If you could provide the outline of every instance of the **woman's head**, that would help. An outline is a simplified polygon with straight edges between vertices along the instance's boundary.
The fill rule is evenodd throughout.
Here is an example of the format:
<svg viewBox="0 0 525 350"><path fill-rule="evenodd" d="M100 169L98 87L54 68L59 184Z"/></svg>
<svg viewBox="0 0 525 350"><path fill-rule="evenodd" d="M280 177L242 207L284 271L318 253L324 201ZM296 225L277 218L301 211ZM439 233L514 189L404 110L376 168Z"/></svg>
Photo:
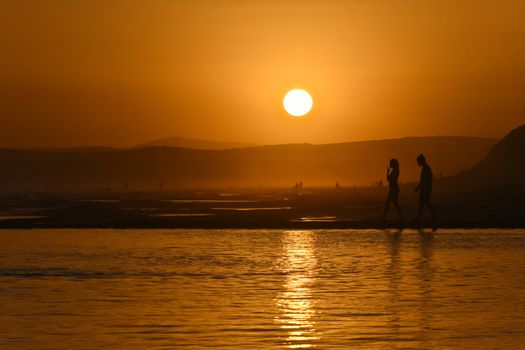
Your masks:
<svg viewBox="0 0 525 350"><path fill-rule="evenodd" d="M399 169L399 163L397 159L394 158L390 160L389 164L392 169Z"/></svg>

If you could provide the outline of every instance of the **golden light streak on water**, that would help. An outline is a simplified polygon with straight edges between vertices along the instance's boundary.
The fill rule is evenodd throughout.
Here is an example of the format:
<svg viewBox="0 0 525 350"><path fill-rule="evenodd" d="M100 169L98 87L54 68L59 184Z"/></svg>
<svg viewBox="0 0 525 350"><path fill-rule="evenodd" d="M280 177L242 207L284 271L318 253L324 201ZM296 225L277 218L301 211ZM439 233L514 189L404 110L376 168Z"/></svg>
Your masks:
<svg viewBox="0 0 525 350"><path fill-rule="evenodd" d="M315 283L317 260L315 254L315 234L311 231L289 231L282 234L282 247L283 255L279 262L280 269L286 276L283 291L276 296L276 304L278 311L275 320L282 328L288 330L288 336L283 340L289 348L309 348L313 346L312 342L318 340L319 336L315 326L315 300L312 294L311 286Z"/></svg>

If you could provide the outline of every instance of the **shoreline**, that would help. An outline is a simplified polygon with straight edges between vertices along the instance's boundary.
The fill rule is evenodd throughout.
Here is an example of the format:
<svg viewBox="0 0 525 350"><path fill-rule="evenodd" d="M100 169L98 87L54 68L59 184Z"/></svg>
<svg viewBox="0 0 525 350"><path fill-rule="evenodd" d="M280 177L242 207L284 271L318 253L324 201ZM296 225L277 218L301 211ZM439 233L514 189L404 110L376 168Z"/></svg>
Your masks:
<svg viewBox="0 0 525 350"><path fill-rule="evenodd" d="M387 230L397 229L402 230L407 229L416 230L420 229L429 230L433 229L431 224L425 223L420 226L412 223L409 223L402 226L394 223L386 223L384 225L377 221L350 221L328 222L306 222L302 223L294 222L253 222L249 223L245 222L240 223L230 222L199 223L179 222L163 222L159 221L151 222L113 222L109 223L99 222L28 222L31 220L5 220L0 222L0 230L19 229L200 229L204 230L231 229L284 229L288 230L331 229L337 230L342 229L360 229ZM521 222L516 222L494 221L489 222L465 221L446 221L444 222L438 222L436 230L443 229L497 229L501 228L510 229L525 229L525 221Z"/></svg>

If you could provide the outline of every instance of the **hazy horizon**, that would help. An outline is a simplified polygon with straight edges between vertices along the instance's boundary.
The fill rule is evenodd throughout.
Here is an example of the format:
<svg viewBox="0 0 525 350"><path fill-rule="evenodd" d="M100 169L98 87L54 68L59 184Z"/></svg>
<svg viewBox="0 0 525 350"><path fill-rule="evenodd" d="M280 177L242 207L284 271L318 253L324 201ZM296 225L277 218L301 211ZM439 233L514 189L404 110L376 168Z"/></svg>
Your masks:
<svg viewBox="0 0 525 350"><path fill-rule="evenodd" d="M148 144L171 139L178 139L198 142L223 144L247 144L239 147L261 147L272 146L295 145L300 145L305 144L317 146L325 145L351 143L372 142L377 142L395 140L417 138L468 138L477 139L500 140L504 137L475 136L459 135L410 135L388 138L378 139L374 138L361 140L345 140L322 143L304 141L260 144L251 142L250 141L206 139L202 138L184 137L173 135L174 136L162 137L143 141L137 144L121 145L92 144L78 145L62 145L35 147L12 147L0 145L0 149L11 149L16 150L47 149L52 150L84 148L111 148L120 149L150 147ZM173 147L191 148L192 147L174 146ZM227 147L220 149L229 149ZM203 150L208 148L199 148ZM508 133L504 133L504 136Z"/></svg>

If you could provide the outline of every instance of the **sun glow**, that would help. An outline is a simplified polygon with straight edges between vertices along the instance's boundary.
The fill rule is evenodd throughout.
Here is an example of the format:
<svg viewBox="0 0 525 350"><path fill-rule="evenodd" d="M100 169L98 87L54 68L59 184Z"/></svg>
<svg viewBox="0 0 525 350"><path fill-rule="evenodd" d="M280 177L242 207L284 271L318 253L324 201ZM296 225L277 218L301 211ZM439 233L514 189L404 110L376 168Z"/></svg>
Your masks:
<svg viewBox="0 0 525 350"><path fill-rule="evenodd" d="M311 96L307 91L300 89L295 89L288 92L285 96L283 101L283 105L286 112L293 116L300 117L305 115L311 111L313 104L313 100Z"/></svg>

